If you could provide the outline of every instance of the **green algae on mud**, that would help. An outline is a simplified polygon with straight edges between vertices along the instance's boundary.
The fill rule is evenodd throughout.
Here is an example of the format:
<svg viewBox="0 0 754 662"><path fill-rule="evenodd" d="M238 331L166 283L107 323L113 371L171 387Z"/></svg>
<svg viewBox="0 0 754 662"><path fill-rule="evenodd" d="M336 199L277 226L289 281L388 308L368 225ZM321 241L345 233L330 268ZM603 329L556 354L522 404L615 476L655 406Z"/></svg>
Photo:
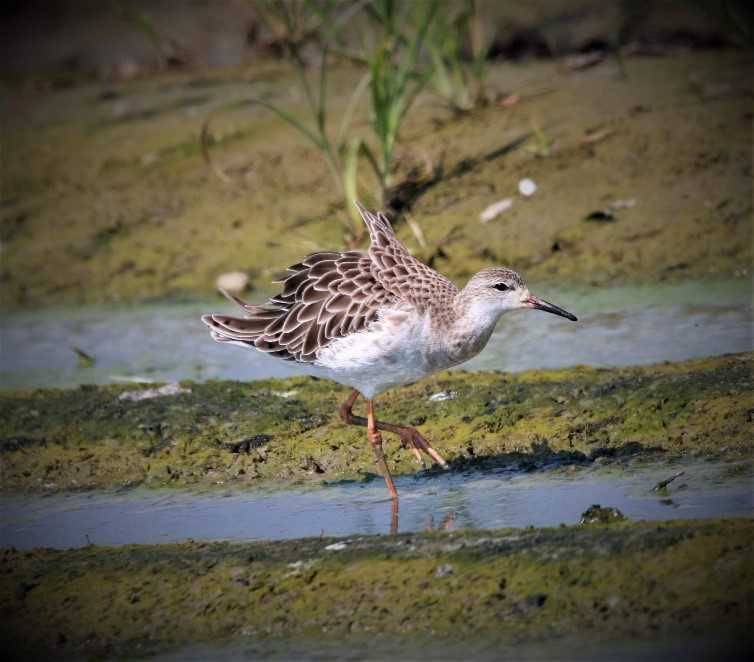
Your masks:
<svg viewBox="0 0 754 662"><path fill-rule="evenodd" d="M329 381L297 378L254 382L182 383L191 392L134 402L118 399L130 386L85 386L75 389L0 394L0 487L5 491L48 491L133 486L172 486L263 485L276 486L373 477L376 469L362 428L344 425L335 414L348 390ZM754 406L751 352L714 358L633 368L541 370L512 375L493 372L446 372L407 387L390 391L378 401L378 417L386 421L407 422L418 427L455 470L508 467L526 470L541 466L579 464L651 454L730 460L752 457L751 419ZM389 467L395 475L417 471L412 455L387 435L385 449ZM431 401L429 396L440 391L452 392L447 400Z"/></svg>
<svg viewBox="0 0 754 662"><path fill-rule="evenodd" d="M430 96L422 95L407 119L399 177L416 165L416 154L426 154L438 167L438 176L409 202L429 246L421 247L406 223L397 228L400 238L421 258L435 257L435 266L459 282L481 267L503 264L524 273L529 281L571 283L640 282L739 275L749 268L751 85L745 68L732 69L737 53L707 51L667 57L626 60L626 78L609 62L571 74L552 62L505 63L488 67L488 90L517 93L522 100L512 108L493 104L456 118L437 108ZM202 80L193 72L171 72L154 78L111 85L89 84L47 93L11 95L2 101L2 166L3 305L144 300L159 295L169 298L209 293L220 273L241 268L263 284L308 252L345 248L338 198L316 150L263 108L244 108L215 118L213 155L235 182L231 187L213 176L199 154L198 131L209 112L229 101L249 96L274 99L299 114L305 100L291 98L292 75L269 63L247 67L206 73ZM361 72L343 66L332 71L328 114L337 122ZM520 178L535 179L538 192L529 199L517 198L510 210L486 224L477 219L488 204L515 195ZM552 155L534 156L529 135L537 126L554 140ZM586 215L626 200L612 222L590 223ZM704 85L693 84L695 74L711 72Z"/></svg>
<svg viewBox="0 0 754 662"><path fill-rule="evenodd" d="M177 544L65 550L4 551L0 556L0 608L4 649L26 656L53 651L61 654L147 654L193 642L276 636L346 636L361 632L390 637L461 639L481 636L509 643L579 635L653 637L673 633L725 633L742 636L749 623L753 600L751 548L754 524L741 520L703 520L691 522L649 522L542 529L510 529L493 532L430 533L348 539L314 538L280 542Z"/></svg>

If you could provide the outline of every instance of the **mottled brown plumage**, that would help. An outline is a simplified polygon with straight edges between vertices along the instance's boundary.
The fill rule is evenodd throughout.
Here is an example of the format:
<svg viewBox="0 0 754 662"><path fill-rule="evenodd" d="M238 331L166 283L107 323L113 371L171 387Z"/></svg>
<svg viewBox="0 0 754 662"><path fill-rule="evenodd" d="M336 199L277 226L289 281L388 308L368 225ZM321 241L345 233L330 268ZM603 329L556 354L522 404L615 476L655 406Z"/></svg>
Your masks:
<svg viewBox="0 0 754 662"><path fill-rule="evenodd" d="M372 214L356 202L369 232L371 243L368 252L323 252L313 254L288 269L289 275L282 280L282 291L262 306L249 305L229 293L224 293L248 314L243 318L221 315L206 315L201 319L212 329L212 339L252 347L279 358L299 362L308 373L333 379L354 389L339 412L344 423L367 426L369 438L392 497L397 495L382 449L381 430L397 434L406 442L420 462L424 453L440 466L447 468L445 461L416 429L375 420L374 397L383 390L408 383L468 360L483 349L501 315L510 310L535 307L574 320L575 316L531 295L518 273L504 268L485 269L476 274L461 291L436 271L414 259L398 240L384 213ZM355 415L351 410L360 394L367 399L367 418Z"/></svg>
<svg viewBox="0 0 754 662"><path fill-rule="evenodd" d="M262 306L252 306L225 292L226 296L245 310L249 316L244 318L222 315L206 315L202 319L212 330L213 340L245 343L273 356L309 364L316 360L316 352L334 340L365 329L382 308L410 307L421 314L430 309L439 313L446 309L459 290L445 277L413 258L399 242L387 218L381 213L374 215L359 204L359 208L370 233L371 245L368 252L355 251L315 253L289 268L290 275L281 280L284 289Z"/></svg>

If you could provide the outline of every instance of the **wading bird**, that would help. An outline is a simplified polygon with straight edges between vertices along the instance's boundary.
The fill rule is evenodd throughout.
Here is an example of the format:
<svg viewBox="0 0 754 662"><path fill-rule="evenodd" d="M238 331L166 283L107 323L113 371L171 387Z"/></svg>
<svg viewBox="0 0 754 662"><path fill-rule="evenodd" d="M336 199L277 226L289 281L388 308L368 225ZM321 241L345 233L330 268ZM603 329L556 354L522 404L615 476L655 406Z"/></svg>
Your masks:
<svg viewBox="0 0 754 662"><path fill-rule="evenodd" d="M381 431L392 432L403 439L423 466L422 452L446 470L448 464L415 428L375 421L374 396L389 388L404 385L469 360L484 348L501 316L512 309L531 308L542 310L576 321L576 316L530 294L520 275L506 268L491 268L480 271L460 290L442 275L412 257L399 241L384 213L373 214L357 203L372 240L368 251L322 252L313 254L288 269L289 275L282 280L282 291L262 306L249 305L223 290L224 294L247 312L244 318L215 314L202 316L214 340L256 349L284 360L297 362L310 375L327 378L354 388L338 412L344 423L364 426L391 496L398 496L383 453ZM351 411L360 394L366 398L367 419L356 415Z"/></svg>

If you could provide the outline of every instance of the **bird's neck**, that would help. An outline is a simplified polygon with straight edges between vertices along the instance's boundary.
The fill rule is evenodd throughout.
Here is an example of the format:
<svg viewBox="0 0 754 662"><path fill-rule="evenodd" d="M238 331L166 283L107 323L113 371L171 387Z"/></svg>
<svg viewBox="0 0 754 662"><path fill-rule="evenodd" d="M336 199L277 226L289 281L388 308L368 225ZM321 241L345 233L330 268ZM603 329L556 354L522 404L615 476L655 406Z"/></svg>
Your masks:
<svg viewBox="0 0 754 662"><path fill-rule="evenodd" d="M464 289L457 293L454 304L454 326L460 329L474 329L482 335L491 333L501 316L503 312L499 307L491 305L488 301L479 299Z"/></svg>
<svg viewBox="0 0 754 662"><path fill-rule="evenodd" d="M459 360L467 360L483 349L490 337L502 313L498 308L494 308L484 302L474 298L462 291L456 296L453 307L453 311L446 323L443 333L443 342L446 346L446 350L451 354L458 354Z"/></svg>

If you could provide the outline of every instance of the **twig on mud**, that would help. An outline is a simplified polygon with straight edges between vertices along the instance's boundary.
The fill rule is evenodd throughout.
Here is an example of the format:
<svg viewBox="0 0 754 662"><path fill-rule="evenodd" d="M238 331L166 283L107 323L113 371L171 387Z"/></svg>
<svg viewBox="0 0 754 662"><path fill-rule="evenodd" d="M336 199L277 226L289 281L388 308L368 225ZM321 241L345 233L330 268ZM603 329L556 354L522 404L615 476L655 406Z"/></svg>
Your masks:
<svg viewBox="0 0 754 662"><path fill-rule="evenodd" d="M656 491L658 492L666 490L667 486L672 482L679 477L684 475L686 473L683 471L681 471L667 479L663 480L659 482L653 487L651 491Z"/></svg>
<svg viewBox="0 0 754 662"><path fill-rule="evenodd" d="M200 147L202 156L205 161L217 176L226 184L231 184L232 180L211 157L209 151L209 129L212 117L211 115L203 122L200 135Z"/></svg>
<svg viewBox="0 0 754 662"><path fill-rule="evenodd" d="M615 129L611 128L604 128L602 129L586 133L580 144L582 146L592 145L602 141L615 133Z"/></svg>
<svg viewBox="0 0 754 662"><path fill-rule="evenodd" d="M408 225L418 242L421 248L426 248L427 244L426 239L422 230L420 226L410 213L404 212L404 217Z"/></svg>
<svg viewBox="0 0 754 662"><path fill-rule="evenodd" d="M462 229L461 224L456 224L438 241L434 250L424 260L427 265L433 268L437 259L447 257L444 248L455 239L460 233Z"/></svg>
<svg viewBox="0 0 754 662"><path fill-rule="evenodd" d="M80 348L72 345L71 350L78 355L80 365L83 367L89 367L95 365L96 359L92 356Z"/></svg>

